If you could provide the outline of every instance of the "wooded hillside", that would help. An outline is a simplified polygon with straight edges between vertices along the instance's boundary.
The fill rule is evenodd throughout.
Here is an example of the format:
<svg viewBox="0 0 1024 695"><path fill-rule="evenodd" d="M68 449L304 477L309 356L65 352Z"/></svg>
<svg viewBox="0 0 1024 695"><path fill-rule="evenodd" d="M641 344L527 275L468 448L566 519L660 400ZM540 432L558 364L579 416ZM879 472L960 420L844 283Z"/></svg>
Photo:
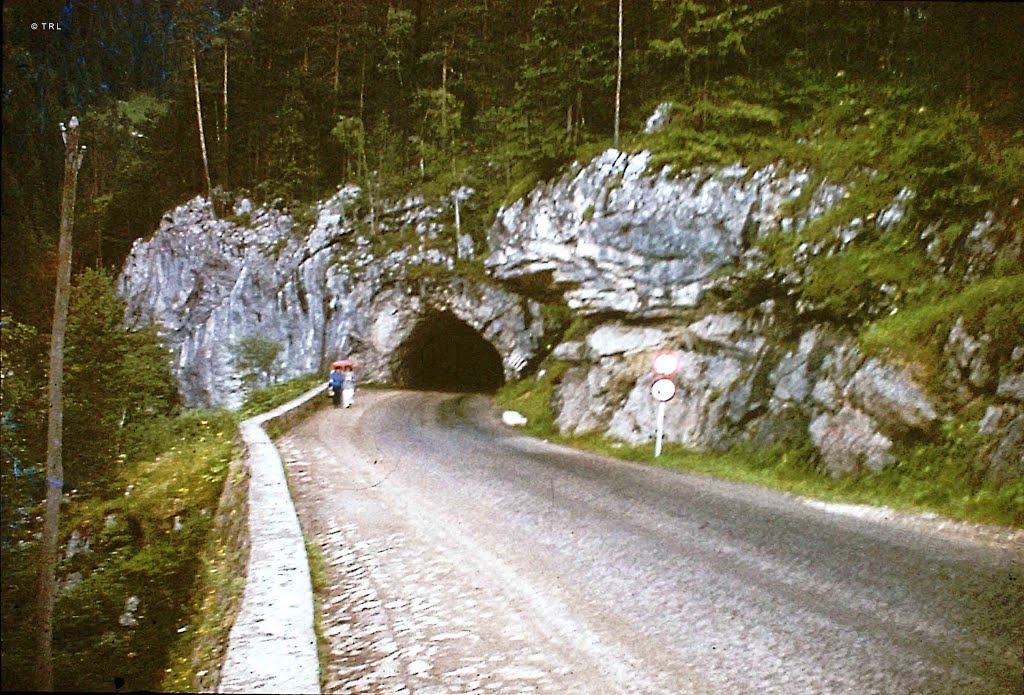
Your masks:
<svg viewBox="0 0 1024 695"><path fill-rule="evenodd" d="M89 150L81 174L75 257L78 266L118 267L134 240L151 232L165 209L206 190L197 103L212 187L230 191L246 189L262 200L312 201L350 179L381 196L422 186L443 190L465 183L478 191L464 223L480 238L498 205L518 183L551 174L564 162L613 143L619 3L614 0L396 0L392 2L303 0L257 3L199 0L99 3L71 2L9 3L4 6L3 197L3 307L17 319L45 329L50 312L42 288L52 287L62 157L57 123L76 112ZM870 137L849 164L904 167L894 177L917 181L911 173L929 169L931 185L949 194L931 201L938 207L986 207L1018 190L1024 142L1024 58L1018 40L1024 33L1024 7L1016 4L879 2L631 0L623 5L622 128L624 148L661 101L679 104L688 123L678 141L660 146L687 161L774 156L766 135L795 141L851 130L913 133L917 140L903 160L878 162L889 146ZM931 120L911 123L907 114L927 114Z"/></svg>

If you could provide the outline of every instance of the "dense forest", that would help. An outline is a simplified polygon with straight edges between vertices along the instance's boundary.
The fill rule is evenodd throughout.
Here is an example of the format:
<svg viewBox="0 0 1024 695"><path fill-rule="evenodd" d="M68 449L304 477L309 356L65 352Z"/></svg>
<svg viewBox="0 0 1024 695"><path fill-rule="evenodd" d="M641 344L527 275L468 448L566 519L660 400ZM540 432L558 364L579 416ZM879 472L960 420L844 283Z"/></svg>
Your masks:
<svg viewBox="0 0 1024 695"><path fill-rule="evenodd" d="M519 181L549 174L572 157L611 145L615 137L619 3L614 0L345 0L282 0L278 2L130 0L115 3L67 2L5 3L3 57L3 307L7 314L46 331L63 161L58 122L78 114L87 151L80 177L74 256L77 267L117 269L134 240L151 232L165 210L199 193L244 191L262 201L314 201L347 180L383 197L418 187L472 186L477 192L467 223L474 235L482 235L495 209ZM626 147L659 102L674 101L692 118L685 135L693 159L755 156L766 144L749 135L777 135L796 140L807 131L848 127L904 129L908 107L931 117L905 166L974 185L993 163L1005 172L1019 167L1024 117L1024 57L1018 44L1024 32L1024 7L1011 3L916 3L884 2L630 0L622 6L621 133Z"/></svg>
<svg viewBox="0 0 1024 695"><path fill-rule="evenodd" d="M861 177L863 184L838 214L877 209L905 185L918 192L897 238L880 240L849 262L829 258L800 292L839 321L857 321L875 286L889 282L903 296L931 296L942 289L919 273L921 251L903 241L941 219L943 244L956 245L986 209L1000 209L1014 231L1024 219L1017 201L1024 186L1024 6L1010 3L942 3L680 0L390 0L243 2L239 0L131 0L110 2L5 3L3 49L2 252L4 476L37 472L44 457L46 337L50 330L64 160L60 124L76 114L86 150L79 178L74 238L75 289L69 339L71 404L66 420L69 480L83 484L126 446L128 424L177 406L155 332L122 329L110 275L116 273L134 241L153 232L165 211L201 193L221 204L240 194L291 210L297 219L343 182L359 183L368 205L416 190L439 195L465 185L476 191L463 212L462 227L481 242L498 208L575 158L586 160L606 147L653 150L657 160L686 165L783 160L840 181ZM663 102L673 104L672 127L644 136L644 122ZM135 392L164 393L159 406L140 401Z"/></svg>
<svg viewBox="0 0 1024 695"><path fill-rule="evenodd" d="M1024 3L665 0L44 0L3 5L2 253L0 257L3 501L4 594L4 688L28 687L33 644L19 636L36 628L28 603L37 506L45 494L47 341L53 309L64 156L60 124L77 115L84 146L74 227L74 281L68 330L64 441L67 488L77 507L67 527L96 532L100 550L149 549L94 568L68 552L61 571L93 573L57 611L57 688L107 687L105 661L139 654L128 687L180 689L190 676L188 657L165 652L188 608L194 560L212 523L198 508L215 506L230 454L228 415L183 414L165 348L153 328L127 329L113 279L135 240L151 234L167 210L199 194L212 198L220 215L238 195L291 211L296 220L309 219L311 206L347 182L359 184L367 209L415 191L441 196L463 186L473 189L460 223L480 243L499 209L575 159L586 160L608 147L654 152L652 161L679 165L782 162L809 169L815 178L862 182L835 216L877 211L905 186L915 192L903 225L846 253L818 259L799 292L829 321L864 326L879 317L866 309L879 285L892 286L899 306L944 296L948 315L977 316L1004 353L1020 341L1021 269L1016 259L996 260L990 277L950 280L925 271L920 231L938 229L938 242L954 250L984 213L996 209L1011 236L1024 228ZM117 614L137 585L159 594L179 570L185 578L163 604L175 608L130 636L97 641L96 627ZM672 104L669 127L645 135L646 120L663 104ZM147 466L167 479L143 494L128 495ZM153 546L152 538L170 539L183 522L187 538ZM792 238L776 251L782 265L792 257ZM920 345L893 333L908 352ZM195 508L181 504L191 488Z"/></svg>

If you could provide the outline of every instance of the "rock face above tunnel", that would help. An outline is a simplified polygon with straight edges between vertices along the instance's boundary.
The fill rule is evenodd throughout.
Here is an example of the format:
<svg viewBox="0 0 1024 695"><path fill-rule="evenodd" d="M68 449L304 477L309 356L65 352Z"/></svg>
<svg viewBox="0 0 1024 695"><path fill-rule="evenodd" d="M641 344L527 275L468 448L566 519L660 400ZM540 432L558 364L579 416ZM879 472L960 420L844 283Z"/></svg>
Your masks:
<svg viewBox="0 0 1024 695"><path fill-rule="evenodd" d="M670 347L680 352L679 392L667 410L666 439L699 449L725 449L735 445L813 447L824 469L835 475L883 469L914 443L935 441L965 402L988 405L977 423L991 480L1024 478L1024 349L994 351L991 337L959 319L948 332L942 352L942 393L922 386L914 369L863 353L850 325L822 322L821 312L791 296L806 278L807 259L829 256L898 224L913 193L902 189L888 205L796 247L791 264L769 270L756 241L796 230L827 213L847 192L842 185L773 164L754 170L739 166L685 171L653 170L650 154L609 150L500 211L488 234L487 267L492 278L458 277L455 259L470 259L480 250L445 226L447 203L412 198L390 205L371 221L353 214L360 191L346 187L317 208L313 226L301 229L287 211L239 203L231 220L217 219L199 198L169 213L152 239L136 243L119 282L133 324L152 320L165 329L186 400L193 405L237 405L243 396L232 350L248 335L272 338L284 347L275 373L281 378L319 371L334 357L355 356L363 378L408 386L486 389L524 373L546 353L539 301L567 304L590 332L555 346L554 416L562 432L602 432L634 444L653 437L650 361L656 351ZM963 279L983 277L996 257L1024 260L1024 240L987 215L970 234L961 254L941 254L931 229L921 233L936 272ZM752 281L773 291L736 303L736 286ZM452 348L448 362L430 362L431 346L440 342ZM881 291L875 317L899 308Z"/></svg>
<svg viewBox="0 0 1024 695"><path fill-rule="evenodd" d="M755 171L739 165L714 169L697 169L678 175L667 168L652 172L650 152L629 154L610 149L585 166L577 165L560 179L538 186L527 196L501 211L489 234L490 255L485 263L495 276L522 292L539 297L564 297L569 307L585 314L618 314L635 318L662 317L698 306L708 281L716 271L740 259L750 239L776 226L784 202L798 196L811 179L805 171L780 173L774 164ZM820 216L828 199L842 193L840 186L821 185L805 216Z"/></svg>
<svg viewBox="0 0 1024 695"><path fill-rule="evenodd" d="M500 211L489 233L488 270L518 292L547 301L562 301L588 320L589 333L554 347L554 420L563 433L599 432L635 444L653 439L656 405L650 395L652 357L662 349L676 349L681 357L677 396L666 409L665 438L695 449L727 449L743 442L760 451L775 446L815 450L823 469L836 476L883 469L923 442L942 442L942 430L972 398L992 403L976 426L988 438L984 444L988 479L1009 480L1024 477L1024 455L1018 373L1024 352L998 356L987 346L991 336L965 334L961 320L948 333L944 390L924 388L913 365L887 363L883 356L862 354L855 321L827 321L828 314L801 294L816 259L830 257L863 240L875 239L901 222L914 192L903 188L884 207L835 225L828 233L794 247L791 261L767 263L763 240L783 237L826 215L848 193L844 185L773 164L755 170L740 165L679 171L651 167L651 154L607 151L586 165L575 165L560 178L538 184L528 195ZM974 227L960 253L942 255L932 229L920 236L934 271L966 286L999 258L1024 260L1023 239L989 214ZM900 310L883 285L863 311L875 319Z"/></svg>
<svg viewBox="0 0 1024 695"><path fill-rule="evenodd" d="M372 222L378 237L414 235L420 243L377 256L372 252L368 222L350 213L359 189L345 188L318 207L312 227L302 229L285 209L255 208L247 201L238 201L232 221L216 218L208 202L199 197L167 213L155 235L134 245L119 279L119 290L127 303L129 324L156 322L174 355L173 367L188 405L237 407L245 397L235 356L240 342L251 335L273 340L282 347L273 374L279 379L319 372L333 359L352 356L360 363L360 379L389 382L404 365L395 356L414 328L438 314L452 316L473 331L499 355L502 378L514 378L535 355L543 329L538 305L491 282L466 280L450 273L455 257L437 240L447 238L443 223L444 201L433 206L415 197L390 206Z"/></svg>

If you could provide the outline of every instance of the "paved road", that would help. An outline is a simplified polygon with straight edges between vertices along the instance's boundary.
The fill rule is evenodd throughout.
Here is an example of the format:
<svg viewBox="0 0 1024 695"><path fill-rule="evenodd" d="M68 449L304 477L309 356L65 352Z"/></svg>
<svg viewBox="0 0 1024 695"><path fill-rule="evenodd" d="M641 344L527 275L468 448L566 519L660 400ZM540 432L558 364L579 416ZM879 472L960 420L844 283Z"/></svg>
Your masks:
<svg viewBox="0 0 1024 695"><path fill-rule="evenodd" d="M991 540L943 532L940 524L859 518L789 496L690 475L608 460L540 442L501 427L484 396L364 391L353 410L323 410L280 441L304 529L320 543L329 571L324 625L330 652L326 692L757 693L1021 693L1024 662L1024 538L1020 533Z"/></svg>

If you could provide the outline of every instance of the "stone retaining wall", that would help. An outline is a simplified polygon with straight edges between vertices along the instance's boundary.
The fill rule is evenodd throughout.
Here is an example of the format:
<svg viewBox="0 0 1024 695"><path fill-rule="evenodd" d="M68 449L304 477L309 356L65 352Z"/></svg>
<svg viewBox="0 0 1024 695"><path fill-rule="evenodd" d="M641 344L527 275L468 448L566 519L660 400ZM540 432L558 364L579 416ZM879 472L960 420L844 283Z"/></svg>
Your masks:
<svg viewBox="0 0 1024 695"><path fill-rule="evenodd" d="M309 566L302 533L288 487L281 457L263 426L270 422L288 427L324 404L324 387L320 384L298 398L273 410L245 421L239 428L248 451L246 457L250 471L248 528L251 549L242 604L230 634L218 692L227 693L320 693L317 642L314 627L314 605Z"/></svg>

